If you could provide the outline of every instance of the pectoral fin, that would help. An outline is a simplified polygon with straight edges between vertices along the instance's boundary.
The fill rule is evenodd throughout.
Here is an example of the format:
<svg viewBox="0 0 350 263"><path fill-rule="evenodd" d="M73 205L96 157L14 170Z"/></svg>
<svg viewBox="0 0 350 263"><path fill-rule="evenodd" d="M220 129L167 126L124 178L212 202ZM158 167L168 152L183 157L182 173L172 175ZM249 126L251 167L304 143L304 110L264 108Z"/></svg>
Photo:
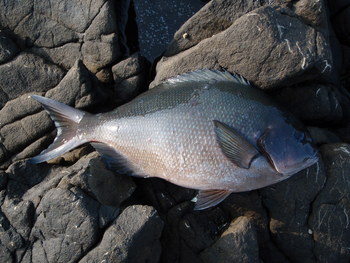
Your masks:
<svg viewBox="0 0 350 263"><path fill-rule="evenodd" d="M237 165L242 168L249 169L251 162L259 153L256 148L252 145L244 138L237 132L232 128L225 124L219 121L215 120L214 119L215 131L217 138L217 140L222 150L226 157L227 157L233 162Z"/></svg>
<svg viewBox="0 0 350 263"><path fill-rule="evenodd" d="M200 190L198 194L192 201L195 201L196 203L194 210L202 210L216 205L223 201L226 197L232 193L231 191L227 190Z"/></svg>

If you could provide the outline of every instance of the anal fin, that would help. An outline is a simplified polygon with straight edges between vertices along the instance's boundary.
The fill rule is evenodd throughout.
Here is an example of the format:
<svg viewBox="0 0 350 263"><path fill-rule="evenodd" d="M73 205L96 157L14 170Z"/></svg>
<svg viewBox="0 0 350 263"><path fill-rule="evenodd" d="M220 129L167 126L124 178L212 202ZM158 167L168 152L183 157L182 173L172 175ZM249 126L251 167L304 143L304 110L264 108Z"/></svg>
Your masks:
<svg viewBox="0 0 350 263"><path fill-rule="evenodd" d="M91 143L91 144L101 156L103 160L107 166L107 168L118 173L123 174L127 174L129 175L143 177L142 175L138 175L135 170L135 167L124 157L119 153L112 147L107 144L98 142L93 142L95 143Z"/></svg>
<svg viewBox="0 0 350 263"><path fill-rule="evenodd" d="M196 203L194 210L202 210L216 205L220 203L221 202L232 193L232 191L226 190L219 190L213 189L215 190L200 190L198 194L194 199Z"/></svg>

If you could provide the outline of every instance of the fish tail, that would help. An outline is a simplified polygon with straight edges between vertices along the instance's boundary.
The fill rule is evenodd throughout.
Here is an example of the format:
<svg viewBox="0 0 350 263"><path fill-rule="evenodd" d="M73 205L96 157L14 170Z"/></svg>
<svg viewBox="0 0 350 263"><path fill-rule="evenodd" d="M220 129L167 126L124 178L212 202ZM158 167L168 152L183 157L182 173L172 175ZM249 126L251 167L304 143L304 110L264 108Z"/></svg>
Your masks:
<svg viewBox="0 0 350 263"><path fill-rule="evenodd" d="M47 111L51 118L54 122L57 129L57 134L55 139L51 145L47 149L43 151L38 155L30 159L29 162L34 163L39 163L47 161L57 157L69 151L78 146L87 142L87 140L78 135L78 128L79 124L86 112L79 110L48 98L42 97L43 96L32 95L31 97L40 103L45 110Z"/></svg>

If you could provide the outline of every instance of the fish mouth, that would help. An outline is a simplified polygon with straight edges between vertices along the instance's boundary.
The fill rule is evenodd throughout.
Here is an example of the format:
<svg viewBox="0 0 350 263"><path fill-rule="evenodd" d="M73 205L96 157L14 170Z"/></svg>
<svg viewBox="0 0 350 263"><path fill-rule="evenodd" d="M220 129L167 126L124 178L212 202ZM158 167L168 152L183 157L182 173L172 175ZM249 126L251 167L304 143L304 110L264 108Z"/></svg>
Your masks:
<svg viewBox="0 0 350 263"><path fill-rule="evenodd" d="M318 162L319 158L319 156L317 152L316 152L314 156L307 157L305 158L300 162L293 162L293 160L289 161L286 162L285 165L281 166L281 165L278 166L274 164L273 160L269 158L269 160L271 164L278 173L284 176L291 176L313 165Z"/></svg>

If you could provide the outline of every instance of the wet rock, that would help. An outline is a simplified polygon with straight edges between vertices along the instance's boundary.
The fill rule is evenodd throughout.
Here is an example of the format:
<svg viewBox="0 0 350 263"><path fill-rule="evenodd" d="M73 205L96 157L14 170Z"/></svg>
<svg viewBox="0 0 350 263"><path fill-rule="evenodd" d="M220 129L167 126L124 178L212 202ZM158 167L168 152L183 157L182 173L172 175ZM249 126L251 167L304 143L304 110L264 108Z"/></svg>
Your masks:
<svg viewBox="0 0 350 263"><path fill-rule="evenodd" d="M178 1L166 1L160 0L154 1L136 0L134 3L139 34L139 43L141 55L145 57L152 62L164 51L167 45L171 40L173 35L180 26L190 17L204 5L201 1L197 0L189 2L184 0Z"/></svg>
<svg viewBox="0 0 350 263"><path fill-rule="evenodd" d="M113 66L112 68L115 90L116 104L120 104L124 102L129 101L139 94L147 89L147 80L146 76L147 76L146 62L144 58L137 53Z"/></svg>
<svg viewBox="0 0 350 263"><path fill-rule="evenodd" d="M224 68L231 72L239 73L256 85L263 89L271 89L279 86L295 84L310 79L327 77L332 67L332 59L327 38L322 32L304 23L288 9L267 6L256 9L249 13L240 17L227 29L213 36L202 41L193 47L172 57L163 57L157 65L157 75L151 85L152 87L169 77L200 68ZM228 41L230 39L235 41Z"/></svg>
<svg viewBox="0 0 350 263"><path fill-rule="evenodd" d="M294 262L315 262L313 250L314 242L308 225L308 221L312 204L319 192L323 187L326 180L325 170L323 168L323 164L320 160L318 163L302 171L285 181L269 187L259 190L261 194L264 205L268 211L270 219L269 226L272 238L285 255Z"/></svg>
<svg viewBox="0 0 350 263"><path fill-rule="evenodd" d="M161 248L159 240L163 227L163 223L155 210L152 207L136 205L127 207L108 229L104 233L101 243L88 253L80 262L94 262L103 260L109 262L158 262L161 252Z"/></svg>
<svg viewBox="0 0 350 263"><path fill-rule="evenodd" d="M338 123L343 120L344 115L343 108L347 106L341 104L341 98L336 91L337 88L327 85L312 83L312 84L287 87L277 91L273 95L274 99L287 110L306 123L325 125L328 123Z"/></svg>
<svg viewBox="0 0 350 263"><path fill-rule="evenodd" d="M256 230L255 232L254 228L247 217L239 217L232 222L227 230L221 235L220 239L211 246L202 252L201 253L201 258L205 263L216 262L259 262L259 254ZM231 253L234 251L236 253Z"/></svg>
<svg viewBox="0 0 350 263"><path fill-rule="evenodd" d="M350 167L350 146L347 144L332 144L321 147L321 151L327 176L326 181L324 186L313 203L312 208L312 212L309 220L309 224L314 241L314 254L318 262L348 262L350 258L350 252L348 248L350 247L350 227L349 223L350 199L349 194L350 180L347 174Z"/></svg>
<svg viewBox="0 0 350 263"><path fill-rule="evenodd" d="M38 240L34 242L33 251L33 261L39 262L44 256L48 262L71 262L81 258L84 253L96 242L99 233L98 222L98 203L90 198L83 192L77 188L72 188L71 190L56 188L48 191L43 197L37 209L38 216L34 226L32 236ZM45 253L37 253L38 249Z"/></svg>

